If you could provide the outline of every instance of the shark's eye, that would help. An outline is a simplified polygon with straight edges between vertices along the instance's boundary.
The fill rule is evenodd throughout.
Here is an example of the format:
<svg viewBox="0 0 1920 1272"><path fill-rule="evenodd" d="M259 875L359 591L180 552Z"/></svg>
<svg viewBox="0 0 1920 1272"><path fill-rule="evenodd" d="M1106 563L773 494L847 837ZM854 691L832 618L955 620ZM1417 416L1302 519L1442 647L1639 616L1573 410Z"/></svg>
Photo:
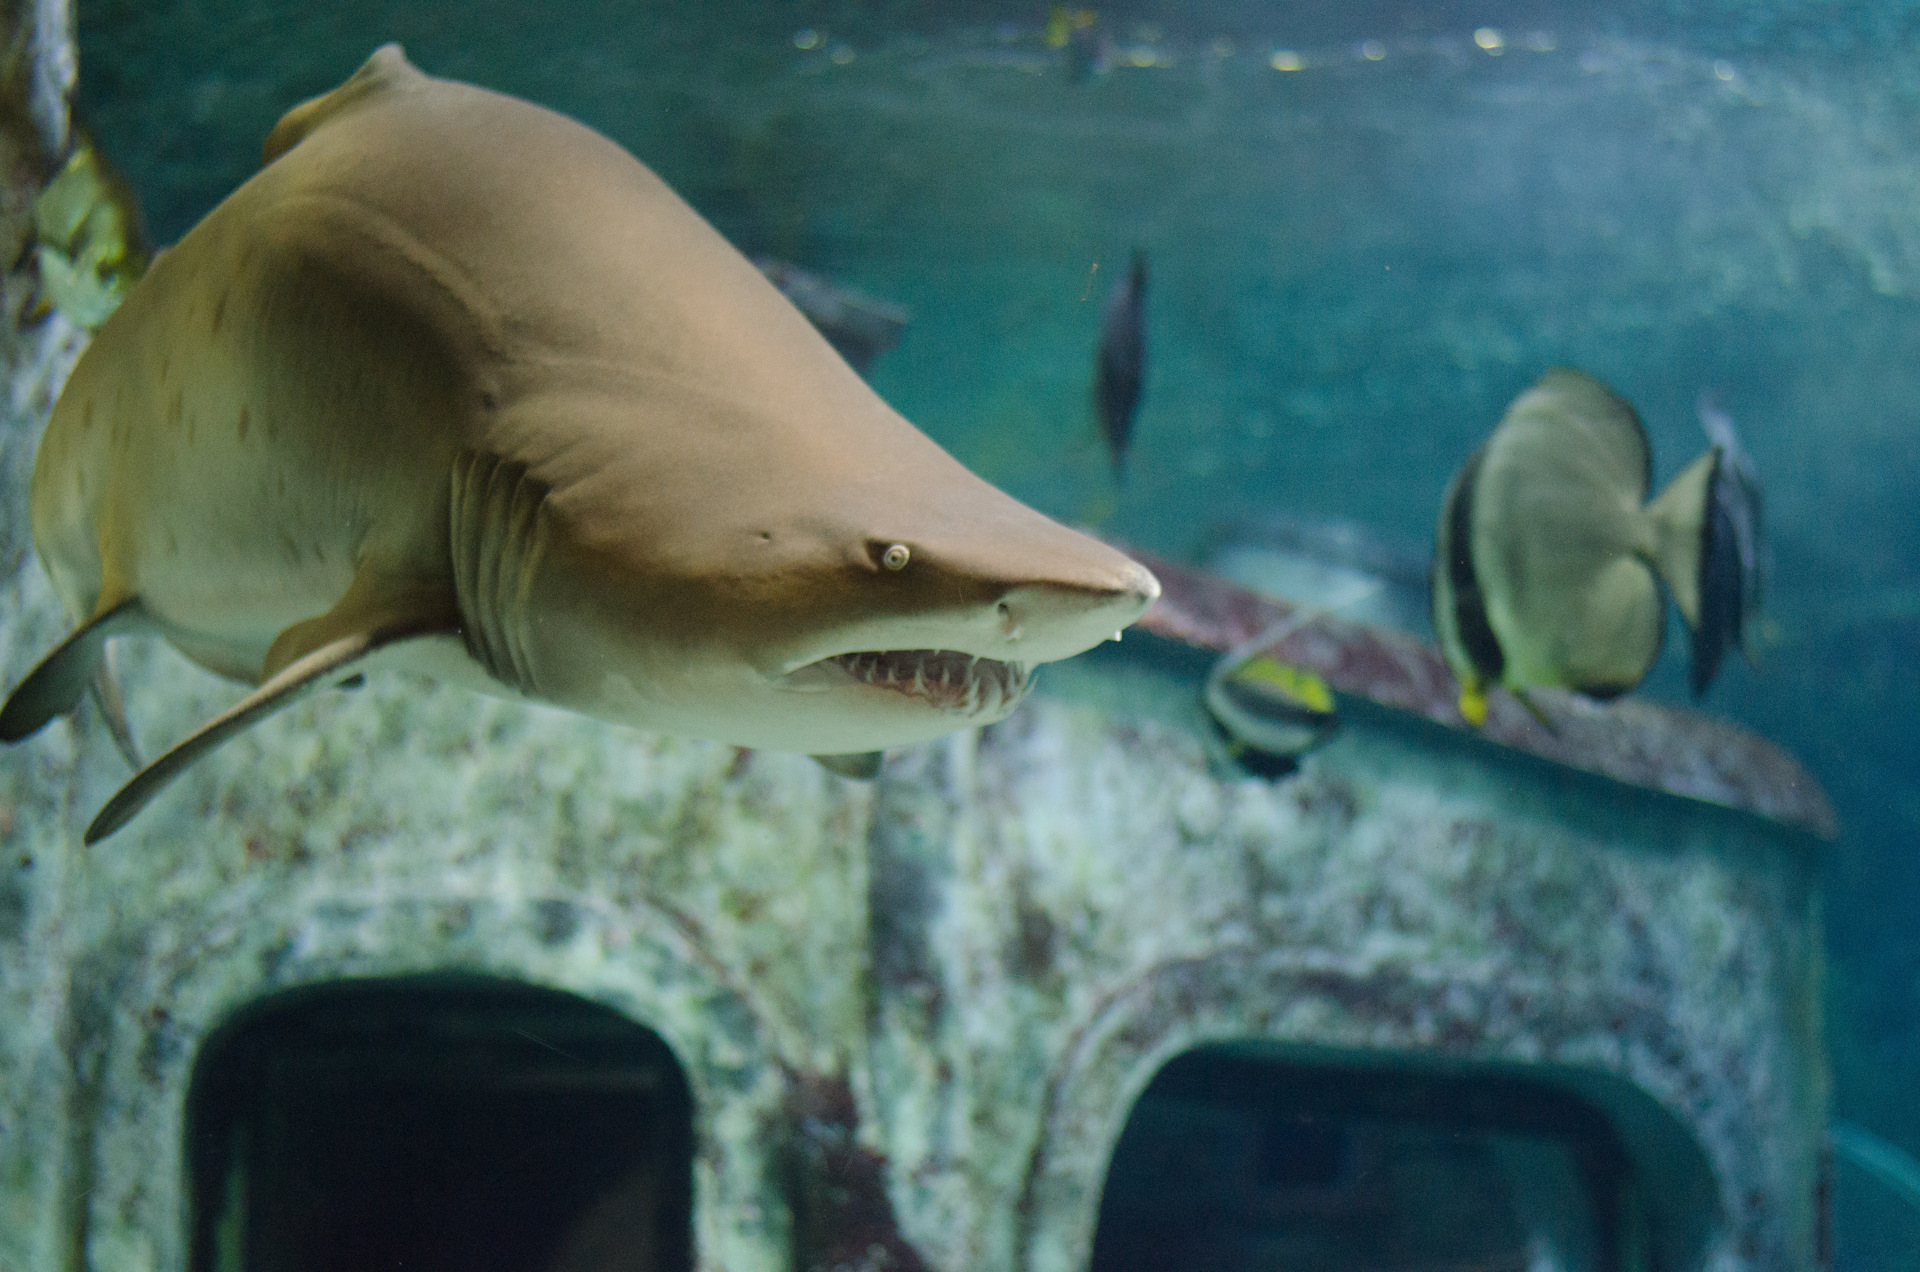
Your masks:
<svg viewBox="0 0 1920 1272"><path fill-rule="evenodd" d="M905 544L895 543L887 547L881 555L880 559L882 566L891 571L898 571L905 568L910 558L910 550Z"/></svg>

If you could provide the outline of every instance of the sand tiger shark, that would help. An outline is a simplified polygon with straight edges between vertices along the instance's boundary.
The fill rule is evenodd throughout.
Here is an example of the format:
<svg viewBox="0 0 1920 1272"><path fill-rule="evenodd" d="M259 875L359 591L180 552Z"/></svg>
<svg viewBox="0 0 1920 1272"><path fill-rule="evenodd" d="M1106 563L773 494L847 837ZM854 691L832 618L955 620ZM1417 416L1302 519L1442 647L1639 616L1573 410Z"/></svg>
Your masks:
<svg viewBox="0 0 1920 1272"><path fill-rule="evenodd" d="M89 844L123 825L173 777L226 738L313 691L393 667L646 729L819 755L835 762L1004 718L1030 688L1033 668L1117 636L1159 593L1151 573L1112 548L1050 520L975 476L880 400L761 274L636 158L587 127L528 102L420 73L390 44L336 90L292 109L267 136L263 167L152 265L80 359L52 414L31 481L32 533L53 585L79 624L0 708L0 740L18 740L75 705L100 668L105 640L124 632L157 632L199 665L257 688L135 775L87 828Z"/></svg>

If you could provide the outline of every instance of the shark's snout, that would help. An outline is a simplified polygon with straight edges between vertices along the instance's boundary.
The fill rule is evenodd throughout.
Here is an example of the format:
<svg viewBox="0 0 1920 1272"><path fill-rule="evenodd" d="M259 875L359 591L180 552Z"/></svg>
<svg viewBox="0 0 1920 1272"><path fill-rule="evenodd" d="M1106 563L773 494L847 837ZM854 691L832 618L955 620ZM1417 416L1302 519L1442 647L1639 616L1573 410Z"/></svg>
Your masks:
<svg viewBox="0 0 1920 1272"><path fill-rule="evenodd" d="M1160 593L1159 583L1147 569L1122 557L1123 564L1111 572L1110 578L1089 582L1060 583L1046 582L1021 584L1006 591L995 604L999 635L1005 643L1006 656L1030 663L1054 661L1070 657L1115 636L1119 631L1139 618Z"/></svg>
<svg viewBox="0 0 1920 1272"><path fill-rule="evenodd" d="M965 612L927 615L871 626L860 634L860 647L831 655L787 674L782 683L791 689L855 688L889 707L985 724L1004 718L1031 691L1035 664L1068 658L1117 635L1159 596L1159 584L1149 571L1114 552L1117 563L1097 576L1069 582L1025 582L1003 589L992 602Z"/></svg>

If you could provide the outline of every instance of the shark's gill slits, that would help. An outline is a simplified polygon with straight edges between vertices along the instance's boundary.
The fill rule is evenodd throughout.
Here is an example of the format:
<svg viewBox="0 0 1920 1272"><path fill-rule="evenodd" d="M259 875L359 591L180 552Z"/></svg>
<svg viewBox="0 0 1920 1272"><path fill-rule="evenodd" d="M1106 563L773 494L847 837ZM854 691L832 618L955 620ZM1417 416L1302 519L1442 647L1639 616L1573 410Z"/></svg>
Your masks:
<svg viewBox="0 0 1920 1272"><path fill-rule="evenodd" d="M1034 681L1029 666L945 650L862 651L839 655L828 660L863 683L920 698L939 709L967 715L1004 711L1025 696Z"/></svg>
<svg viewBox="0 0 1920 1272"><path fill-rule="evenodd" d="M543 508L551 488L531 476L527 464L505 461L485 452L469 451L457 457L452 469L449 527L455 598L460 617L460 630L470 655L499 681L525 693L538 695L532 667L527 599L547 545L548 524Z"/></svg>

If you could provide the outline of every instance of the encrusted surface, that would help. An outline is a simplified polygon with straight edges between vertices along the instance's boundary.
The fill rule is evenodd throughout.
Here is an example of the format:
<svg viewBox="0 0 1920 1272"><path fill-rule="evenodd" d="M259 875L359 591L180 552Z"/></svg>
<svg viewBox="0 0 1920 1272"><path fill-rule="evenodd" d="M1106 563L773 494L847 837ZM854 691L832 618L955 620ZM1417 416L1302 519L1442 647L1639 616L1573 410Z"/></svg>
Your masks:
<svg viewBox="0 0 1920 1272"><path fill-rule="evenodd" d="M177 1267L179 1194L179 1121L196 1046L225 1015L260 994L322 978L453 968L512 976L610 1002L663 1034L687 1067L698 1107L697 1223L704 1267L833 1266L1068 1269L1085 1257L1106 1159L1134 1096L1169 1057L1201 1041L1240 1038L1568 1069L1626 1079L1697 1140L1714 1172L1724 1221L1710 1267L1787 1269L1809 1249L1825 1080L1819 1064L1816 931L1806 842L1754 819L1364 727L1352 727L1288 783L1218 779L1194 735L1042 697L993 730L893 756L877 788L842 782L803 759L648 736L392 676L312 701L223 747L117 838L81 851L79 827L125 770L86 715L0 755L8 906L1 909L0 1266L52 1270L84 1244L101 1268ZM139 729L151 746L236 693L149 642L130 646L123 670ZM62 627L31 559L10 579L0 662L10 683Z"/></svg>
<svg viewBox="0 0 1920 1272"><path fill-rule="evenodd" d="M912 1233L941 1266L1080 1267L1106 1161L1132 1099L1166 1059L1200 1042L1243 1038L1588 1071L1626 1078L1697 1136L1719 1179L1727 1224L1710 1266L1792 1267L1809 1247L1822 1099L1808 865L1789 835L1754 837L1749 822L1678 803L1614 801L1605 787L1567 788L1383 736L1344 736L1286 784L1214 781L1193 739L1172 729L1122 727L1042 700L987 734L976 753L963 741L900 761L883 791L872 844L878 1017L873 1080Z"/></svg>
<svg viewBox="0 0 1920 1272"><path fill-rule="evenodd" d="M317 699L236 739L113 840L81 851L79 827L125 770L86 716L0 755L10 917L0 936L0 1042L9 1079L0 1090L0 1266L52 1270L83 1242L101 1268L177 1267L179 1196L179 1121L196 1046L225 1015L259 994L319 979L451 968L512 976L610 1002L661 1033L685 1063L698 1107L697 1230L705 1267L833 1266L1072 1269L1085 1256L1106 1159L1133 1098L1165 1059L1200 1041L1236 1038L1567 1068L1624 1078L1697 1139L1713 1169L1724 1221L1711 1267L1790 1269L1809 1247L1824 1089L1817 1038L1816 933L1805 840L1737 815L1355 725L1286 784L1219 779L1194 734L1042 698L996 729L894 756L877 788L842 782L803 759L653 737L391 676ZM235 695L152 643L131 648L122 673L149 746ZM31 561L10 582L2 668L10 682L61 627Z"/></svg>

